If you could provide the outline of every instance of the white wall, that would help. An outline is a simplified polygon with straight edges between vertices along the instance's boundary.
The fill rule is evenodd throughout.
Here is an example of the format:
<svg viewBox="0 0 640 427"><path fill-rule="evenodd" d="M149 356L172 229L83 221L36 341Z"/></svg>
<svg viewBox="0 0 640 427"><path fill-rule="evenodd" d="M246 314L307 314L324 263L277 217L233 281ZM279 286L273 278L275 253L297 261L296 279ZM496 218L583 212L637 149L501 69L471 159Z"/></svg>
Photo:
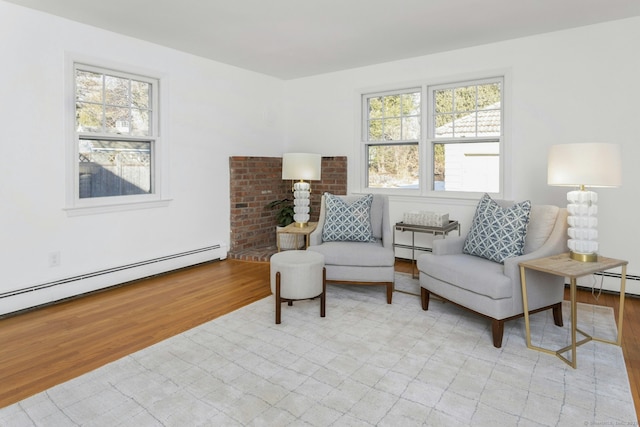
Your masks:
<svg viewBox="0 0 640 427"><path fill-rule="evenodd" d="M505 197L517 200L530 199L534 203L565 205L566 189L546 185L546 160L548 148L553 144L575 142L609 142L623 144L623 184L621 188L599 190L601 250L602 255L629 260L629 274L640 275L640 252L636 247L640 234L637 218L640 202L637 196L640 172L637 162L640 157L640 138L637 126L640 116L640 28L640 17L448 52L296 80L287 83L287 143L301 148L318 151L325 155L345 155L349 157L349 191L358 191L358 166L355 162L359 134L358 93L373 88L391 88L413 83L438 83L491 74L494 69L508 71L506 112L511 118L511 129L507 136L509 149L504 158L513 178L507 183ZM392 219L401 221L403 212L415 209L445 211L463 224L463 232L469 228L476 201L429 200L424 198L396 197L391 200ZM627 284L636 293L640 293L638 280Z"/></svg>
<svg viewBox="0 0 640 427"><path fill-rule="evenodd" d="M0 1L0 122L2 130L0 134L0 294L74 276L221 243L229 247L229 188L228 157L234 155L281 155L285 121L281 113L283 100L283 81L221 64ZM169 176L171 202L168 207L71 217L65 213L65 155L64 104L65 56L68 52L158 72L169 86L168 112ZM88 281L24 295L14 304L11 299L0 299L0 314L112 284L114 277L99 281ZM49 267L49 254L60 251L59 267ZM167 267L147 266L135 274L150 274ZM133 278L121 274L115 281Z"/></svg>

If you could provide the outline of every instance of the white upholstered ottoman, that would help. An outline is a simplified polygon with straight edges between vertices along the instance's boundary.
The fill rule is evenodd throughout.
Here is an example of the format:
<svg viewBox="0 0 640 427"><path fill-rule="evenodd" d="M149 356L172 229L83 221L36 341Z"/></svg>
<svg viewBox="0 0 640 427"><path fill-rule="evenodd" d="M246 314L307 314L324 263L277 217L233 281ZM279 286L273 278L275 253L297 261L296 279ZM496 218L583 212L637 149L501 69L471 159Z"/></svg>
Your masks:
<svg viewBox="0 0 640 427"><path fill-rule="evenodd" d="M325 318L326 288L326 275L324 265L324 256L316 252L301 250L291 250L274 254L270 260L270 279L271 291L275 294L276 324L281 324L281 303L286 301L290 307L294 300L312 299L320 297L320 316Z"/></svg>

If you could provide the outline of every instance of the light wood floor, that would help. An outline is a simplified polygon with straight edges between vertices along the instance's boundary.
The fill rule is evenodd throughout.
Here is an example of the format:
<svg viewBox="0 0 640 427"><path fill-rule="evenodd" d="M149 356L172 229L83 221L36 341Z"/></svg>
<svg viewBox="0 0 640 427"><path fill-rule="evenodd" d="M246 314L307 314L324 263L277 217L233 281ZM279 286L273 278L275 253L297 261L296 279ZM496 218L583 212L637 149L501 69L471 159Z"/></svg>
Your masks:
<svg viewBox="0 0 640 427"><path fill-rule="evenodd" d="M167 338L270 295L268 263L227 260L202 265L151 278L65 302L27 312L0 320L0 407L4 407ZM623 350L637 413L640 414L640 299L627 297L624 316ZM588 291L579 291L579 302L612 306L617 313L618 297L604 293L596 302ZM396 271L411 272L411 263L399 260L396 264ZM381 299L385 291L381 288Z"/></svg>

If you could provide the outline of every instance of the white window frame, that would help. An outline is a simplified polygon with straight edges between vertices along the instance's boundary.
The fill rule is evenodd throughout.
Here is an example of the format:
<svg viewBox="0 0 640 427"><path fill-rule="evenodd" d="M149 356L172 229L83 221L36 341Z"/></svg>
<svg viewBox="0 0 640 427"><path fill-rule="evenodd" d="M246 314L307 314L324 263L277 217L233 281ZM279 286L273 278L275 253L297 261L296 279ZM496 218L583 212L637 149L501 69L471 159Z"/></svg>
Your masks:
<svg viewBox="0 0 640 427"><path fill-rule="evenodd" d="M495 77L474 79L427 86L427 104L428 115L426 123L427 130L426 135L426 151L429 156L429 166L428 175L425 180L428 187L427 192L434 196L457 197L466 199L473 198L477 198L486 192L495 197L502 197L504 190L503 154L504 150L504 76L497 76ZM500 93L501 97L501 128L499 136L483 137L465 137L435 138L435 128L434 117L435 119L434 93L436 90L447 89L452 89L460 87L482 85L492 83L500 83L501 89ZM499 188L497 192L481 191L477 192L465 191L434 191L433 168L434 144L461 143L483 143L485 142L498 143L499 151L499 168L498 172L499 176L498 182Z"/></svg>
<svg viewBox="0 0 640 427"><path fill-rule="evenodd" d="M419 158L422 158L422 146L421 142L423 138L424 128L424 89L421 85L417 86L413 85L399 89L364 93L360 96L362 113L361 124L361 146L360 152L363 157L360 163L364 165L362 172L362 186L366 191L375 192L393 191L394 194L407 192L411 194L416 192L416 189L397 189L368 187L368 147L379 145L389 146L396 145L417 145L419 154ZM368 141L369 127L368 104L369 99L383 96L406 94L420 92L421 99L420 122L420 137L417 139L405 139L393 141ZM422 163L419 164L420 170L419 175L422 176Z"/></svg>
<svg viewBox="0 0 640 427"><path fill-rule="evenodd" d="M468 140L484 140L497 141L499 145L499 191L488 193L495 198L503 198L510 193L510 169L507 165L510 154L507 137L510 127L510 116L507 109L508 105L508 96L511 91L509 85L509 70L500 70L482 75L468 75L457 78L443 78L428 82L404 84L399 84L394 87L381 87L370 89L364 89L357 91L358 112L357 117L358 122L357 155L358 172L360 184L356 191L363 193L377 193L398 196L410 196L446 199L478 199L485 192L439 191L433 190L433 143L454 142L463 142L461 138L449 139L433 137L433 103L432 90L438 89L480 84L496 81L501 81L501 121L502 129L500 137L474 138ZM372 143L367 140L368 131L367 126L368 115L366 98L384 94L405 93L409 88L421 87L421 132L419 144L420 174L418 189L376 188L368 187L367 147Z"/></svg>
<svg viewBox="0 0 640 427"><path fill-rule="evenodd" d="M165 118L167 91L166 78L158 77L159 73L130 65L113 63L108 61L67 54L65 72L65 91L68 102L65 107L65 120L67 131L66 167L67 171L66 188L66 202L65 211L71 216L161 207L167 206L171 200L168 194L168 152L166 140L166 122ZM149 136L134 137L126 136L119 138L115 134L94 132L88 133L78 132L76 128L76 88L75 77L77 68L148 82L152 84L151 129ZM86 135L94 139L151 141L151 193L145 194L86 198L79 198L79 139Z"/></svg>

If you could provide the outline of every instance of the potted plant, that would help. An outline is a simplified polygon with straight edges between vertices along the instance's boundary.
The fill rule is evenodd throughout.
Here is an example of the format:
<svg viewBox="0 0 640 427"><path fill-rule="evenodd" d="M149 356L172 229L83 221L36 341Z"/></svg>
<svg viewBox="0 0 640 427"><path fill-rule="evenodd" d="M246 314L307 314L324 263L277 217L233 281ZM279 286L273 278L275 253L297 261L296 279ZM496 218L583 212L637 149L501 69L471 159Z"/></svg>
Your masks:
<svg viewBox="0 0 640 427"><path fill-rule="evenodd" d="M265 208L272 209L277 209L276 214L277 227L276 228L276 233L281 229L289 225L294 222L294 209L293 200L288 198L275 200L267 204ZM300 249L304 244L304 239L298 239L296 235L291 234L281 233L280 236L280 249Z"/></svg>
<svg viewBox="0 0 640 427"><path fill-rule="evenodd" d="M266 208L272 209L277 208L276 217L277 224L281 227L285 227L290 224L294 222L294 216L293 199L284 198L286 199L275 200L266 205Z"/></svg>

